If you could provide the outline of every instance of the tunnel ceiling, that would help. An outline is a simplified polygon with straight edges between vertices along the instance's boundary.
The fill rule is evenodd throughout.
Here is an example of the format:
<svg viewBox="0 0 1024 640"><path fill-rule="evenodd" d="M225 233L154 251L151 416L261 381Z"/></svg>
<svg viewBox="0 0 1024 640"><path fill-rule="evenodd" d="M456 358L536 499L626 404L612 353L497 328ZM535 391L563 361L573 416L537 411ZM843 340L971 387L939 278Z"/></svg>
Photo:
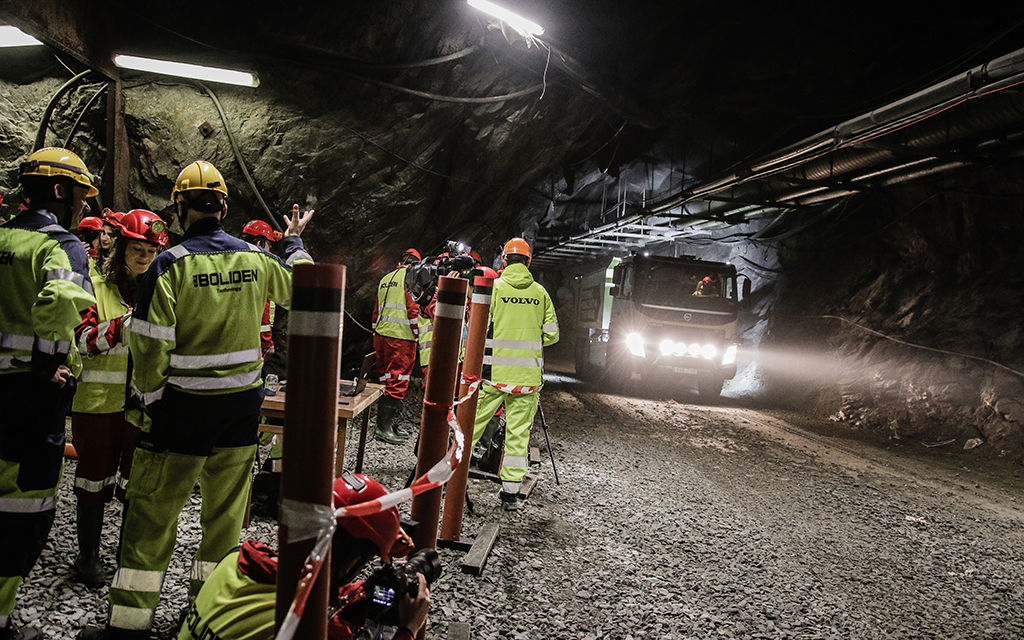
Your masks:
<svg viewBox="0 0 1024 640"><path fill-rule="evenodd" d="M912 137L867 140L858 148L817 153L800 145L886 105L1024 47L1022 19L1011 3L972 4L953 13L895 3L854 3L802 12L767 3L574 1L508 0L502 4L545 26L542 42L529 42L459 1L403 0L331 3L208 3L190 9L174 3L73 3L0 1L0 18L82 57L60 56L73 72L91 66L108 70L110 53L127 53L258 71L263 84L252 95L288 105L295 124L331 118L352 134L335 154L366 155L361 164L285 143L282 158L268 160L271 145L245 139L244 90L227 91L244 154L254 159L256 181L270 200L299 198L286 167L335 166L338 186L319 201L330 215L350 214L356 222L322 226L322 245L342 246L333 257L357 255L356 242L397 249L414 235L428 252L452 236L489 248L510 235L523 234L553 263L621 250L681 234L694 225L725 226L814 204L813 193L855 193L854 177L874 189L872 169L913 165L925 155L935 164L1002 161L1015 156L1019 117L1015 86L1000 92L1002 120L968 136L970 145L1000 140L1001 155L967 153L962 139L952 147L907 153ZM23 52L0 73L8 81L24 83L49 74L69 76L61 67ZM789 160L786 150L831 169L784 162L754 180L752 167L766 158ZM170 172L137 180L147 193L169 190ZM835 177L836 161L856 164L855 176ZM952 123L917 136L948 140ZM276 129L278 147L288 131L286 122ZM727 185L709 198L708 185Z"/></svg>

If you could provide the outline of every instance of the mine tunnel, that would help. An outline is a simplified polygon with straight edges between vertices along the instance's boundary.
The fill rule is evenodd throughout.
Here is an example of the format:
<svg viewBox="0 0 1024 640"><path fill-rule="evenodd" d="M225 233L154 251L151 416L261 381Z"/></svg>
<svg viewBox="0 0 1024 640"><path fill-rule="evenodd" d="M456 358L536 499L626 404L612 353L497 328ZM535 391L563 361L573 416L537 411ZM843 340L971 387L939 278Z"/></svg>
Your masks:
<svg viewBox="0 0 1024 640"><path fill-rule="evenodd" d="M1024 18L1009 2L945 12L893 4L796 7L715 3L432 0L247 5L0 0L0 233L40 207L26 196L25 177L47 166L90 188L86 211L57 222L82 238L88 219L144 211L148 233L117 222L111 235L163 243L140 288L190 259L187 171L212 166L224 242L267 240L275 269L344 268L337 350L345 440L319 447L336 475L364 473L395 498L437 461L463 417L427 428L438 402L427 383L430 318L402 317L396 333L383 332L390 284L423 293L415 307L434 310L435 348L451 335L456 368L429 366L456 391L503 404L476 448L470 423L459 464L470 465L454 526L447 514L451 485L403 499L396 507L416 546L440 553L425 626L388 631L425 638L1022 638L1024 420L1024 251ZM161 570L121 542L132 526L124 490L132 463L104 479L86 480L68 409L64 465L56 493L27 509L19 470L35 464L9 452L26 431L17 412L0 419L0 514L11 531L29 509L53 514L38 557L8 540L15 567L0 567L0 638L273 637L284 616L257 631L218 631L200 610L212 570L234 560L203 557L211 486L185 484L178 524L140 537L169 539L173 554ZM260 363L242 372L262 401L254 464L229 508L246 510L238 540L283 547L281 503L316 499L281 485L281 467L316 467L284 438L290 427L283 398L300 394L295 335L313 327L298 294L248 323L265 330ZM453 299L491 304L482 373L469 376L471 317L447 312ZM23 335L0 324L0 379L8 404L31 405L15 392ZM213 262L193 283L224 294L270 276ZM533 304L551 313L524 335L499 334L498 309ZM412 344L406 372L385 370L384 338ZM330 609L307 614L294 637L340 637L306 621L342 614L332 592ZM26 242L0 235L0 268L12 273ZM535 360L537 382L491 373ZM215 412L221 387L198 387L193 399ZM201 306L177 312L209 323L228 312ZM238 358L208 367L210 377L237 375ZM159 392L126 384L125 404L134 396L160 402ZM179 438L200 439L204 428L183 419ZM56 166L38 163L54 148L68 154ZM88 572L81 564L86 543L99 547ZM163 340L151 315L137 327ZM5 308L22 289L6 279ZM530 290L507 284L526 272ZM85 510L84 494L108 495ZM85 338L71 347L92 358Z"/></svg>

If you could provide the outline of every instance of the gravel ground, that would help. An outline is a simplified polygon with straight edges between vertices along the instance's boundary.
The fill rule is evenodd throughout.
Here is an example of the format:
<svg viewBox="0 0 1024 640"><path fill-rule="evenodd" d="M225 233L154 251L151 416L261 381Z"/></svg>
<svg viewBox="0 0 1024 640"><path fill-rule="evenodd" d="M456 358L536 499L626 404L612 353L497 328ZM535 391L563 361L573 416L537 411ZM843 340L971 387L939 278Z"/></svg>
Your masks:
<svg viewBox="0 0 1024 640"><path fill-rule="evenodd" d="M463 538L473 538L485 523L499 522L499 536L482 576L467 576L458 570L463 553L441 550L444 572L434 586L429 638L447 638L451 623L470 625L473 639L806 638L1024 638L1024 572L1020 467L984 466L965 453L940 457L905 444L878 442L832 425L795 424L800 417L781 419L727 400L714 407L686 403L687 398L628 398L598 393L569 379L554 378L542 395L561 483L554 482L541 429L531 436L542 452L541 480L519 513L503 513L497 499L497 484L471 479L469 492L476 508L464 518ZM69 463L51 542L23 589L15 619L41 627L53 638L71 638L79 627L104 620L106 588L91 591L69 579L74 550L73 463ZM179 523L179 540L156 623L159 637L168 637L185 599L187 567L198 540L198 494ZM400 488L414 462L410 445L393 446L370 443L364 469L392 489ZM275 543L275 522L256 517L243 535ZM111 505L104 556L113 568L119 508ZM345 459L354 465L356 438L350 433ZM406 421L418 421L418 412L407 400Z"/></svg>

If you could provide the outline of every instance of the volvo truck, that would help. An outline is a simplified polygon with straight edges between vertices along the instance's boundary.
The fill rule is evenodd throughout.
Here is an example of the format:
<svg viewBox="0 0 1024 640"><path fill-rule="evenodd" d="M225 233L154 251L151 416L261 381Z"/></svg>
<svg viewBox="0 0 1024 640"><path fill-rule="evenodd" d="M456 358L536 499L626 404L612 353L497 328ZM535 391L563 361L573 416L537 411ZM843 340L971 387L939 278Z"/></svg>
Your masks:
<svg viewBox="0 0 1024 640"><path fill-rule="evenodd" d="M603 377L623 392L635 389L638 380L673 379L681 385L695 386L702 398L713 400L720 396L724 381L735 376L737 351L740 344L737 334L737 317L741 304L750 294L750 279L738 275L732 264L701 260L693 256L671 257L634 254L624 258L614 258L607 268L578 278L575 287L576 309L581 329L575 343L576 372L583 379ZM743 282L742 295L737 285L740 278Z"/></svg>

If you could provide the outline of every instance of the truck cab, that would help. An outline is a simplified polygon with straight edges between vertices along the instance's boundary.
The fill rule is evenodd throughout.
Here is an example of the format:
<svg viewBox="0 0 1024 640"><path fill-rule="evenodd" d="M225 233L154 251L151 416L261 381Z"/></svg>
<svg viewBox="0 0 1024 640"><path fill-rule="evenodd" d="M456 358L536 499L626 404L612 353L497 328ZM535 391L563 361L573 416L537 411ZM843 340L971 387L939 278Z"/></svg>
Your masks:
<svg viewBox="0 0 1024 640"><path fill-rule="evenodd" d="M737 272L732 264L700 260L691 256L676 257L633 255L612 261L607 269L581 278L577 290L577 310L582 329L576 345L577 372L585 378L601 369L620 388L628 388L636 378L677 378L682 383L695 384L702 398L715 399L720 395L724 380L732 378L736 372L736 356L739 343L736 336L737 316L741 303ZM743 297L749 296L749 280L745 280Z"/></svg>

